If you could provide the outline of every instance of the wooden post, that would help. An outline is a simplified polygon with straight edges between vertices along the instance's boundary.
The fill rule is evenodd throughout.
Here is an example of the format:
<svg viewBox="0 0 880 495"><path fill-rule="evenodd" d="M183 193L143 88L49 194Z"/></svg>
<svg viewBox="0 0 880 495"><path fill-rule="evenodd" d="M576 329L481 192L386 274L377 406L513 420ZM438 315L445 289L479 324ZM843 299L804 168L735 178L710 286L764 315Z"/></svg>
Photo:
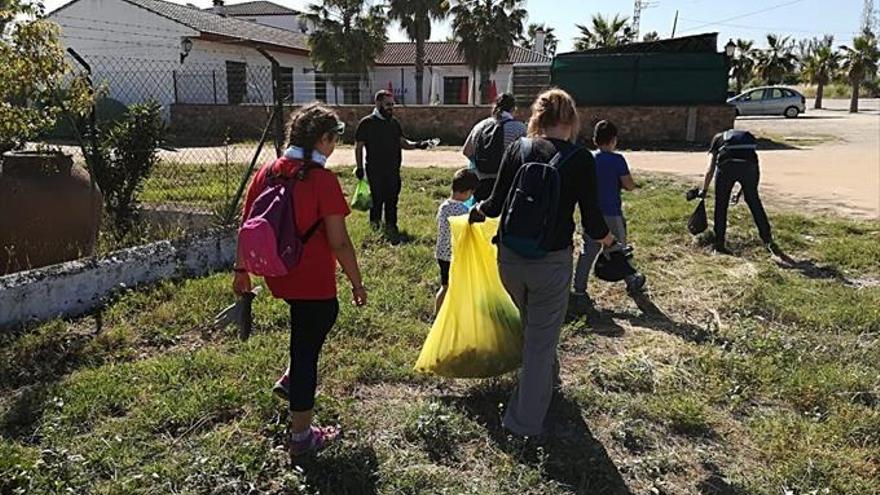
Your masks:
<svg viewBox="0 0 880 495"><path fill-rule="evenodd" d="M212 79L213 93L213 97L214 105L218 103L217 91L216 70L212 70Z"/></svg>

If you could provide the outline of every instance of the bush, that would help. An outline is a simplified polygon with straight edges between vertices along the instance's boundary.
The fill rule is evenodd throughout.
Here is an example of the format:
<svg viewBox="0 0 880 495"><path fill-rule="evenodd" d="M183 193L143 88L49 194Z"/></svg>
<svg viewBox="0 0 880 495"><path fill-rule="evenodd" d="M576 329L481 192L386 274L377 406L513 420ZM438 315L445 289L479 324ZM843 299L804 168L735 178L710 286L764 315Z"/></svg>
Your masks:
<svg viewBox="0 0 880 495"><path fill-rule="evenodd" d="M105 132L92 130L99 134L97 141L99 149L91 152L91 171L103 194L105 207L113 223L114 236L121 240L131 229L137 219L138 209L138 196L142 189L146 179L159 159L157 149L163 142L166 129L161 113L161 106L157 103L152 102L144 104L133 105L128 108L123 117Z"/></svg>

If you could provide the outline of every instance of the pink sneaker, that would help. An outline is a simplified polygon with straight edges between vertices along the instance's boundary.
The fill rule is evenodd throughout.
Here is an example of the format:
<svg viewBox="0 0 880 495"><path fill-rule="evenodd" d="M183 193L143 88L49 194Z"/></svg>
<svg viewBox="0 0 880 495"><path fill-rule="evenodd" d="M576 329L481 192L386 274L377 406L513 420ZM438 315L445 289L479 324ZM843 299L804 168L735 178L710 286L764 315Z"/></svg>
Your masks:
<svg viewBox="0 0 880 495"><path fill-rule="evenodd" d="M271 391L278 397L284 401L289 401L289 376L290 368L288 367L284 373L275 383Z"/></svg>
<svg viewBox="0 0 880 495"><path fill-rule="evenodd" d="M289 442L289 450L291 457L295 458L303 455L319 451L335 440L340 436L341 432L340 428L334 426L328 427L319 427L314 425L310 427L309 437L301 441L295 441L291 439Z"/></svg>

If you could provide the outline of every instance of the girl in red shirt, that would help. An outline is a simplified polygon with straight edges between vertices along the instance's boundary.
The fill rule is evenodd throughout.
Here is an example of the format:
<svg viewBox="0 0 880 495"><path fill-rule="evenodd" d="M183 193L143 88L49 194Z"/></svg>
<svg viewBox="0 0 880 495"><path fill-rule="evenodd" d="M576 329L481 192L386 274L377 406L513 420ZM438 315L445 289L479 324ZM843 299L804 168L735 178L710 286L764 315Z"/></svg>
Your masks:
<svg viewBox="0 0 880 495"><path fill-rule="evenodd" d="M301 234L317 224L315 234L306 242L300 263L284 276L265 278L266 283L274 297L283 299L290 305L291 321L289 393L290 425L289 449L292 457L320 449L339 435L338 427L320 427L312 424L317 380L317 362L323 344L338 315L339 308L336 283L336 265L337 261L351 283L352 300L356 306L365 306L367 298L353 246L346 227L345 218L350 211L336 176L324 167L345 127L332 110L319 104L312 104L301 109L291 116L288 126L288 147L283 156L261 168L249 186L243 212L243 220L247 217L254 202L266 185L268 173L292 177L306 170L293 188L295 224ZM243 253L237 252L233 288L239 296L252 288L249 274L243 268Z"/></svg>

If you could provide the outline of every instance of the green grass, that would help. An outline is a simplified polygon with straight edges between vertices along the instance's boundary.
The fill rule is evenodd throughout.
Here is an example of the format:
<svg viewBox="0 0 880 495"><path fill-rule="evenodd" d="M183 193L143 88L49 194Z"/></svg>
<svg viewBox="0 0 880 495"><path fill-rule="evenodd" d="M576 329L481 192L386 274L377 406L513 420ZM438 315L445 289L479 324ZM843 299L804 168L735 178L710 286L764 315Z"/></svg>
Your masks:
<svg viewBox="0 0 880 495"><path fill-rule="evenodd" d="M603 310L602 319L570 321L563 330L560 351L564 387L549 411L558 434L540 449L508 437L498 424L515 376L487 380L444 380L414 374L412 368L430 325L437 275L433 255L436 204L446 195L451 170L406 170L401 219L410 241L395 247L368 229L364 213L353 213L349 223L370 291L370 306L359 310L343 301L340 317L323 353L317 415L320 422L344 425L345 440L300 467L291 467L282 448L286 410L268 390L287 362L288 308L264 294L255 301L255 334L247 343L236 340L233 330L216 331L207 325L218 310L232 301L228 273L125 291L101 313L99 332L93 315L73 321L54 321L0 337L0 494L15 493L206 493L557 494L645 493L866 494L880 491L880 224L770 210L777 240L799 264L783 269L767 259L745 207L732 207L729 243L737 257L714 257L683 228L692 204L683 202L684 185L667 178L648 177L624 200L637 263L649 278L651 300L663 314L641 311L619 285L591 281L591 294ZM218 172L202 172L217 198ZM346 192L353 189L352 177L340 170Z"/></svg>

